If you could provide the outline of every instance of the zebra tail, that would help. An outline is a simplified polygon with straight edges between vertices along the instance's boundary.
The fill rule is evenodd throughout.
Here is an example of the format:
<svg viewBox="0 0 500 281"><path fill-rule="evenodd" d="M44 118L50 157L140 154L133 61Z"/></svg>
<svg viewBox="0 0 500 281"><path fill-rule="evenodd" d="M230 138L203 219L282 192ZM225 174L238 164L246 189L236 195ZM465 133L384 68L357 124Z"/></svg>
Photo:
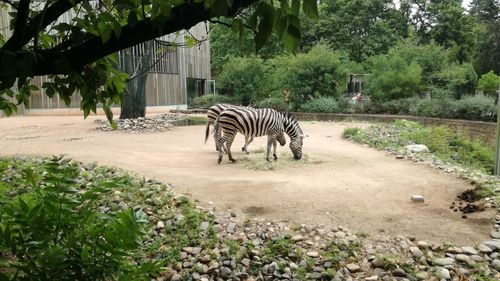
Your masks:
<svg viewBox="0 0 500 281"><path fill-rule="evenodd" d="M208 139L208 137L210 133L210 122L207 122L206 128L205 141L205 145Z"/></svg>

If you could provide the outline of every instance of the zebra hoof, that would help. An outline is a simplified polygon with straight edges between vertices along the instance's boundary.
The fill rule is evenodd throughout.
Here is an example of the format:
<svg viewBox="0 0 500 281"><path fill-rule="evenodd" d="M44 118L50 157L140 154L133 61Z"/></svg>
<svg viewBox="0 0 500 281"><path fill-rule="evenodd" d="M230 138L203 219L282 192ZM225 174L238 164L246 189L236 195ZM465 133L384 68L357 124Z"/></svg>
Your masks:
<svg viewBox="0 0 500 281"><path fill-rule="evenodd" d="M268 162L272 162L270 159L266 158L267 163Z"/></svg>
<svg viewBox="0 0 500 281"><path fill-rule="evenodd" d="M274 160L278 160L278 158L276 154L273 154Z"/></svg>
<svg viewBox="0 0 500 281"><path fill-rule="evenodd" d="M246 151L244 147L241 148L242 152L246 152Z"/></svg>
<svg viewBox="0 0 500 281"><path fill-rule="evenodd" d="M237 161L234 159L230 159L231 162L234 163Z"/></svg>
<svg viewBox="0 0 500 281"><path fill-rule="evenodd" d="M218 159L218 164L221 164L222 160L223 159Z"/></svg>

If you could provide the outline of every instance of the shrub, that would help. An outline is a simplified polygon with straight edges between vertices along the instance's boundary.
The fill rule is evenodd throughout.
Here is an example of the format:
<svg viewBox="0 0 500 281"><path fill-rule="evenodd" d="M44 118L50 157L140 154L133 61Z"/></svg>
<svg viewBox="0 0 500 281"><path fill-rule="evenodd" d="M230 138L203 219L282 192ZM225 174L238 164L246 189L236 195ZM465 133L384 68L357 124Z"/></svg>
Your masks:
<svg viewBox="0 0 500 281"><path fill-rule="evenodd" d="M208 94L203 96L194 98L193 101L193 107L198 108L208 108L216 104L221 103L230 103L230 104L235 102L235 98L221 95L219 95Z"/></svg>
<svg viewBox="0 0 500 281"><path fill-rule="evenodd" d="M489 73L483 74L479 80L478 85L478 89L489 95L495 95L495 94L498 89L500 81L500 76L496 75L493 71L490 71Z"/></svg>
<svg viewBox="0 0 500 281"><path fill-rule="evenodd" d="M336 100L332 98L331 98L321 97L323 98L319 98L311 100L301 105L301 109L306 112L325 113L337 113L340 111Z"/></svg>
<svg viewBox="0 0 500 281"><path fill-rule="evenodd" d="M288 110L288 104L282 99L284 98L272 97L270 98L268 98L261 101L256 104L256 107L261 108L271 108L280 111L284 111Z"/></svg>
<svg viewBox="0 0 500 281"><path fill-rule="evenodd" d="M233 57L224 65L223 70L219 77L219 85L222 92L237 99L238 103L245 105L251 104L266 97L264 88L266 84L266 69L261 59L254 57L247 57L241 58L237 57Z"/></svg>
<svg viewBox="0 0 500 281"><path fill-rule="evenodd" d="M101 213L98 209L101 200L116 183L108 182L93 183L85 192L80 188L80 184L76 179L81 171L78 165L60 157L55 157L50 160L45 160L40 169L25 166L22 170L21 180L14 180L24 188L20 189L14 186L6 187L0 190L0 251L0 279L25 280L108 280L127 279L138 280L141 276L146 277L149 271L153 272L159 270L158 264L146 263L140 266L133 264L129 258L133 251L139 248L146 235L144 225L147 221L147 216L143 213L134 213L130 210L113 215Z"/></svg>
<svg viewBox="0 0 500 281"><path fill-rule="evenodd" d="M467 96L456 102L456 117L462 119L476 120L489 121L496 120L497 108L496 110L495 101L493 97Z"/></svg>

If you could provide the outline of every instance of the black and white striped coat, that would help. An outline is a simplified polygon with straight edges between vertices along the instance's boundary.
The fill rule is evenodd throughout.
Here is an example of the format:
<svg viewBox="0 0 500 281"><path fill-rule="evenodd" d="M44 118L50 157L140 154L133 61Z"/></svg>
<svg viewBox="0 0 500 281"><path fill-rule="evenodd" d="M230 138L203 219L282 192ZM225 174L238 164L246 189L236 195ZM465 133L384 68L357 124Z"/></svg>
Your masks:
<svg viewBox="0 0 500 281"><path fill-rule="evenodd" d="M212 106L208 109L207 116L208 121L207 122L206 128L205 143L207 142L210 131L210 125L213 125L215 121L219 116L222 111L229 108L249 108L251 107L246 107L233 105L229 104L217 104ZM242 151L248 154L248 145L253 141L253 137L245 136L245 144L242 148ZM214 138L216 146L216 150L219 151L219 147L217 145L217 140L220 136L220 130L218 131L214 131Z"/></svg>
<svg viewBox="0 0 500 281"><path fill-rule="evenodd" d="M284 132L290 137L290 148L296 160L302 159L302 147L304 135L297 121L290 115L268 108L261 109L241 108L229 108L222 111L219 115L214 124L216 131L222 130L223 135L219 136L217 142L219 149L219 154L218 163L222 162L223 154L221 148L226 144L229 161L235 161L231 154L231 146L237 131L247 136L257 137L267 135L267 151L266 160L270 162L270 154L271 146L273 146L273 155L275 160L277 159L276 150L277 140L283 146L286 142Z"/></svg>

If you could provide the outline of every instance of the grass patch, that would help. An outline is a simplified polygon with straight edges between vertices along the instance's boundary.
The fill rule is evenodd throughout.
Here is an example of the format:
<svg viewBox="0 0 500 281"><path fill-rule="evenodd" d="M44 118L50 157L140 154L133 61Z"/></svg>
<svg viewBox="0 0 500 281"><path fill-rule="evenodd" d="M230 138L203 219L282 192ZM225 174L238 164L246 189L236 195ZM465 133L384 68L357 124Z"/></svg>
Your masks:
<svg viewBox="0 0 500 281"><path fill-rule="evenodd" d="M296 167L301 167L309 165L318 164L323 162L319 160L304 152L300 160L295 160L291 151L284 151L282 152L278 151L278 160L270 162L266 161L266 148L261 147L254 149L250 150L250 154L237 154L232 156L236 158L236 164L241 166L247 169L264 171L277 170ZM272 154L270 157L272 158Z"/></svg>

